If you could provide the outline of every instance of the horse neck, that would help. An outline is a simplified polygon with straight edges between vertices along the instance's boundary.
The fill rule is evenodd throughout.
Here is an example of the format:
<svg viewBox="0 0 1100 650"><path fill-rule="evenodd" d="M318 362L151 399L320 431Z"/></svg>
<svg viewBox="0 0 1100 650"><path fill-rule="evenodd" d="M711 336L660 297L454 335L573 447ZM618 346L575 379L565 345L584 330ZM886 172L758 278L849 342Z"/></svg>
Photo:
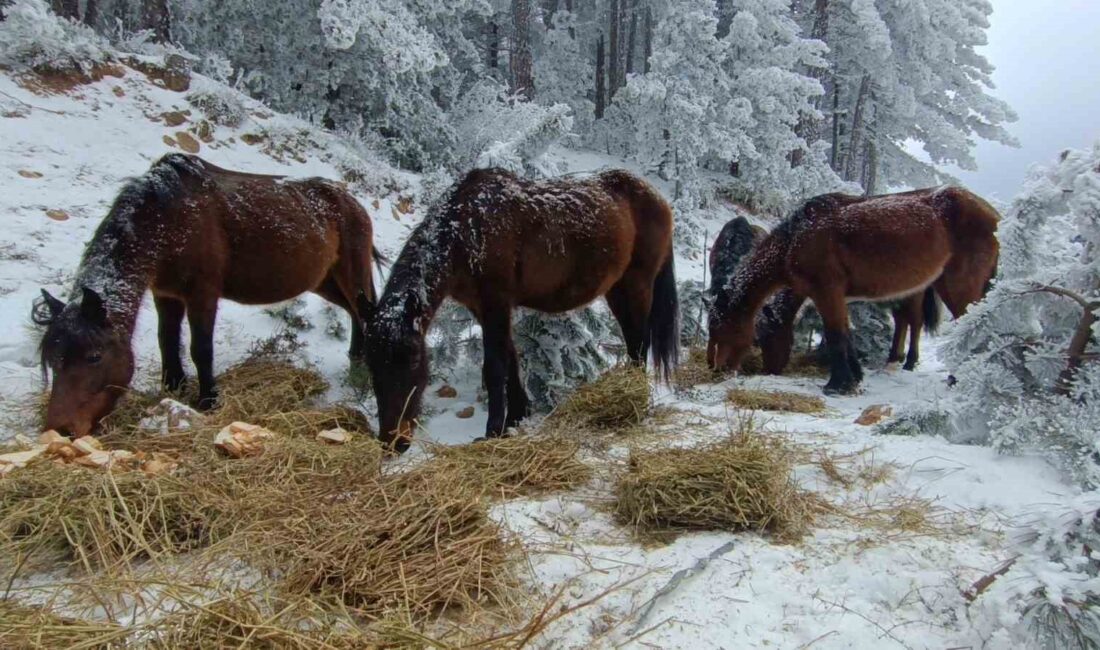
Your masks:
<svg viewBox="0 0 1100 650"><path fill-rule="evenodd" d="M735 314L750 322L760 310L768 298L786 283L783 271L785 246L775 236L762 242L756 252L740 265L730 281L723 288L725 295L723 300L727 317Z"/></svg>
<svg viewBox="0 0 1100 650"><path fill-rule="evenodd" d="M79 299L84 287L95 290L105 301L110 321L131 335L146 290L150 285L160 252L157 238L144 236L130 229L124 232L105 227L106 223L97 232L84 254L74 282L71 300Z"/></svg>
<svg viewBox="0 0 1100 650"><path fill-rule="evenodd" d="M432 223L428 223L416 231L394 265L379 306L379 311L395 326L416 325L419 331L425 332L446 296L455 265L455 234L450 223L435 218Z"/></svg>

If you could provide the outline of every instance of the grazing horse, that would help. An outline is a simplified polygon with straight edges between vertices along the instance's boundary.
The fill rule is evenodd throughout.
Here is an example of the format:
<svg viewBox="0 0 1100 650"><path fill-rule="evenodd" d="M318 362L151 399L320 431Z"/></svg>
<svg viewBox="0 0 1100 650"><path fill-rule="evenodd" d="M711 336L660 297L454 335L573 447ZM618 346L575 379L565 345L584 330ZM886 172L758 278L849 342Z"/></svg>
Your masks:
<svg viewBox="0 0 1100 650"><path fill-rule="evenodd" d="M622 330L630 360L643 364L652 347L654 362L666 379L677 361L679 318L671 242L673 213L654 187L624 171L607 171L586 179L561 179L535 183L499 169L473 170L452 188L447 199L432 209L412 234L397 259L377 305L366 304L368 356L378 405L381 441L402 452L409 446L429 374L425 337L433 317L443 300L449 296L470 309L482 327L484 348L483 380L488 392L487 437L498 437L528 414L528 402L511 333L512 310L520 306L551 313L576 309L604 295Z"/></svg>
<svg viewBox="0 0 1100 650"><path fill-rule="evenodd" d="M244 304L271 304L311 291L349 312L353 321L350 356L361 361L365 353L361 318L356 307L361 296L373 296L370 262L374 257L370 216L343 186L321 179L285 180L281 177L249 174L222 169L194 156L170 153L159 160L143 175L126 183L84 251L69 304L43 291L34 308L34 321L46 327L40 347L44 373L54 371L45 427L78 436L88 434L114 406L134 375L134 357L131 344L136 319L146 289L151 289L157 313L164 387L178 391L185 379L180 353L181 323L186 312L191 332L191 354L198 372L200 408L211 408L217 400L213 369L213 333L218 300L223 297Z"/></svg>
<svg viewBox="0 0 1100 650"><path fill-rule="evenodd" d="M789 362L794 340L794 327L805 299L786 287L773 296L762 308L756 319L756 344L761 348L764 373L781 375ZM709 268L712 278L708 299L712 301L718 294L721 286L731 281L740 263L768 233L759 226L752 225L743 217L735 217L723 227L713 245L709 259ZM932 288L928 288L923 294L914 294L893 306L894 332L888 363L902 361L901 350L907 331L910 335L909 350L905 360L905 369L914 370L919 357L919 339L922 325L933 332L939 322L939 307Z"/></svg>
<svg viewBox="0 0 1100 650"><path fill-rule="evenodd" d="M850 346L846 303L850 299L887 301L910 296L932 286L951 312L960 316L971 303L979 299L996 266L998 214L988 203L962 188L948 187L864 198L831 193L810 199L757 246L716 298L709 315L708 363L715 369L738 368L753 341L755 315L770 296L784 286L813 301L825 324L825 342L830 355L830 378L824 390L828 394L854 393L862 377L862 370Z"/></svg>

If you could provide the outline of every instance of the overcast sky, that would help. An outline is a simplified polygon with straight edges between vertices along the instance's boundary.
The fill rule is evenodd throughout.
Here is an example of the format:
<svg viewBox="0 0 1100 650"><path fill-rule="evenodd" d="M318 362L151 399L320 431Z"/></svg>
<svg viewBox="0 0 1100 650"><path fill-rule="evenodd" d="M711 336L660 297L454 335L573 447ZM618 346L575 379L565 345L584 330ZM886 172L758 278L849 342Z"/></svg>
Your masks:
<svg viewBox="0 0 1100 650"><path fill-rule="evenodd" d="M992 0L994 10L985 55L997 67L993 77L997 87L992 93L1010 103L1020 119L1007 127L1021 142L1019 150L980 140L976 151L979 172L952 171L980 194L1007 201L1015 195L1029 167L1036 163L1049 163L1062 149L1090 147L1100 136L1100 0Z"/></svg>

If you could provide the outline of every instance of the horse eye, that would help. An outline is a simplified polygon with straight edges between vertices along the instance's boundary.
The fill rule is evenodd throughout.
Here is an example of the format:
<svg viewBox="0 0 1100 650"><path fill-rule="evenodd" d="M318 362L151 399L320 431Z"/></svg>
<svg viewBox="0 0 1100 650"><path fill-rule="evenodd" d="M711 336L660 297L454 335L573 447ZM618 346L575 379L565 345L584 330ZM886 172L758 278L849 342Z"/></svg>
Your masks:
<svg viewBox="0 0 1100 650"><path fill-rule="evenodd" d="M88 355L87 359L86 359L88 363L93 365L99 363L102 359L102 354L98 352L95 352Z"/></svg>

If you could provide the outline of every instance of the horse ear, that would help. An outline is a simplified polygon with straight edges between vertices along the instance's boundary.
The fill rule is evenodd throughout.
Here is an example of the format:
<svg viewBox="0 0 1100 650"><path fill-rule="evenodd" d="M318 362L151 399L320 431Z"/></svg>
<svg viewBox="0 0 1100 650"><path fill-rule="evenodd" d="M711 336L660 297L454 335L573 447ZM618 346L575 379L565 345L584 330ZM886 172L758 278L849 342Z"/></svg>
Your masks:
<svg viewBox="0 0 1100 650"><path fill-rule="evenodd" d="M106 307L103 298L95 291L87 287L82 287L81 315L87 320L98 325L107 325L107 316Z"/></svg>
<svg viewBox="0 0 1100 650"><path fill-rule="evenodd" d="M41 296L35 300L32 306L32 321L38 325L48 325L54 321L62 312L65 306L64 302L51 295L46 289L41 289Z"/></svg>

